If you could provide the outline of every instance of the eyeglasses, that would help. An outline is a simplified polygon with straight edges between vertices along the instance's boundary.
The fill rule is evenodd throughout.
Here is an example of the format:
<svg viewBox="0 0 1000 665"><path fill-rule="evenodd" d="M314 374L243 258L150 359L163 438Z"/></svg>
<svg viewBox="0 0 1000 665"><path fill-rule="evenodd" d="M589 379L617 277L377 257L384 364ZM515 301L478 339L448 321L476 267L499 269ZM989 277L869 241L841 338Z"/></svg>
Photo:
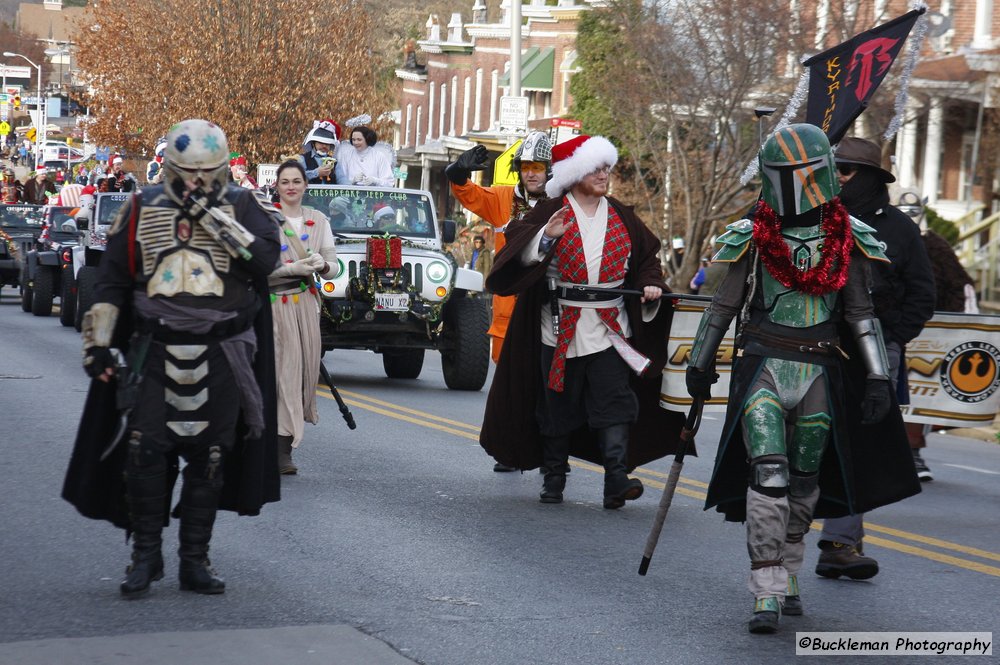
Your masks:
<svg viewBox="0 0 1000 665"><path fill-rule="evenodd" d="M844 176L848 176L854 174L857 170L857 166L852 164L838 164L837 169L840 174Z"/></svg>
<svg viewBox="0 0 1000 665"><path fill-rule="evenodd" d="M604 175L610 174L612 167L605 165L607 166L600 167L591 172L590 175L606 174Z"/></svg>

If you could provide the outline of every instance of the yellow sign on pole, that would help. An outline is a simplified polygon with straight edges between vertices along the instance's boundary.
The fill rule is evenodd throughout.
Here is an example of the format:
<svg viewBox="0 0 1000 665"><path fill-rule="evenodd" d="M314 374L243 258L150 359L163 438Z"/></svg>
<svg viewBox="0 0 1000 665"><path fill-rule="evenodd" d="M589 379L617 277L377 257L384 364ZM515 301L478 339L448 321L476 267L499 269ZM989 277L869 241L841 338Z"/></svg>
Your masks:
<svg viewBox="0 0 1000 665"><path fill-rule="evenodd" d="M10 124L4 121L0 121L0 136L6 136L10 133L11 129Z"/></svg>
<svg viewBox="0 0 1000 665"><path fill-rule="evenodd" d="M506 150L494 161L493 185L509 185L513 186L519 184L519 174L511 170L514 156L523 141L519 139Z"/></svg>

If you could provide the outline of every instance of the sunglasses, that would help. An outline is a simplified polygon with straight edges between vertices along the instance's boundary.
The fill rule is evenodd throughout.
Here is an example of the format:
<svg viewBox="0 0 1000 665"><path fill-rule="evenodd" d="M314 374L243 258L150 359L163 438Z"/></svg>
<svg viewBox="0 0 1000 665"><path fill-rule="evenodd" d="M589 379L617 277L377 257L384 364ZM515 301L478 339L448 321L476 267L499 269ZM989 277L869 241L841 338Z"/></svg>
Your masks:
<svg viewBox="0 0 1000 665"><path fill-rule="evenodd" d="M853 174L857 171L857 167L852 164L837 164L837 169L840 174L844 176L848 176Z"/></svg>

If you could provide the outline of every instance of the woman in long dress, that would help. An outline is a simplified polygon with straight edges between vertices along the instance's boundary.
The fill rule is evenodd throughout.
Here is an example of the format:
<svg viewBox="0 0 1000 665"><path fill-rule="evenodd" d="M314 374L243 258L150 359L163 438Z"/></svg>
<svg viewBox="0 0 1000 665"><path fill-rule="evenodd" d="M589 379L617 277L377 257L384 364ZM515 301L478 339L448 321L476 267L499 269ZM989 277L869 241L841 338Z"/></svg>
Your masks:
<svg viewBox="0 0 1000 665"><path fill-rule="evenodd" d="M317 423L318 417L315 392L320 372L321 350L319 319L320 313L320 297L315 285L315 274L327 274L336 260L335 242L327 217L319 211L302 205L307 183L304 167L296 160L289 160L279 165L275 183L283 216L282 229L281 264L269 277L273 317L278 405L278 461L280 472L285 475L298 473L291 458L292 450L300 445L304 432L304 422Z"/></svg>

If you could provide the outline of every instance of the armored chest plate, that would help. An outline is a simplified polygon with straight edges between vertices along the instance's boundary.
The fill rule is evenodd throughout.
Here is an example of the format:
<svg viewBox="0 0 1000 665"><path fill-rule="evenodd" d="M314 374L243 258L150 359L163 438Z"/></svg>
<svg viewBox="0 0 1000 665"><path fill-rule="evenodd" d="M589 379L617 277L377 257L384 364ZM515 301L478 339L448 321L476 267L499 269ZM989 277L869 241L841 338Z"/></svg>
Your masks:
<svg viewBox="0 0 1000 665"><path fill-rule="evenodd" d="M836 304L837 292L828 293L822 296L813 296L785 286L778 281L764 268L762 282L765 307L772 322L796 328L809 327L829 320ZM782 235L789 248L792 264L802 272L819 264L825 236L819 226L782 229Z"/></svg>

